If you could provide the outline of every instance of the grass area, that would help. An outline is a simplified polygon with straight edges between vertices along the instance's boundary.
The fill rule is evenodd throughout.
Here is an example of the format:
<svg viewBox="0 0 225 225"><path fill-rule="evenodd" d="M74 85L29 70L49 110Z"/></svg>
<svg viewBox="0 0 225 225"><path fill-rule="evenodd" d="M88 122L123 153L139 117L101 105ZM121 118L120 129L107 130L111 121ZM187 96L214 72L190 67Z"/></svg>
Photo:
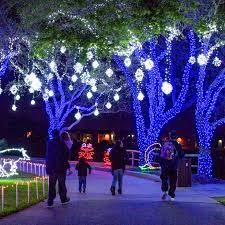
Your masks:
<svg viewBox="0 0 225 225"><path fill-rule="evenodd" d="M215 199L219 202L225 206L225 197L224 196L222 197L217 197L213 198Z"/></svg>
<svg viewBox="0 0 225 225"><path fill-rule="evenodd" d="M7 178L0 178L0 218L2 217L21 210L37 203L44 200L47 197L48 183L46 179L44 181L44 185L45 193L43 193L43 185L42 178L38 178L38 198L37 200L36 189L36 182L35 180L36 176L32 174L20 173L19 174L19 175L13 177ZM5 188L4 191L5 201L4 205L4 209L2 212L2 186L6 187ZM18 183L18 206L16 209L16 183ZM28 203L28 187L27 182L30 182L30 203Z"/></svg>

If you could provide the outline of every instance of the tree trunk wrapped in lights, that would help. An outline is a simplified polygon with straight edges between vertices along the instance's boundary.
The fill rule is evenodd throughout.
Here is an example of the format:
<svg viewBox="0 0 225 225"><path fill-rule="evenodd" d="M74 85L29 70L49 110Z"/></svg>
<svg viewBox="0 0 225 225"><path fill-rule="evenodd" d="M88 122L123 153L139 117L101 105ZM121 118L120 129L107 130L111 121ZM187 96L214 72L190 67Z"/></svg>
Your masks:
<svg viewBox="0 0 225 225"><path fill-rule="evenodd" d="M222 46L224 46L224 42L215 42L215 37L212 32L209 36L203 37L202 41L201 54L198 55L197 60L200 67L199 69L198 78L196 85L197 97L197 101L195 113L197 132L198 133L199 147L198 174L211 178L213 175L212 167L211 146L214 133L217 127L225 123L225 118L222 117L225 115L219 116L215 116L216 109L220 109L220 103L218 100L221 95L225 87L225 70L220 68L222 62L217 56L218 52L217 50ZM207 66L208 62L212 59L212 65Z"/></svg>
<svg viewBox="0 0 225 225"><path fill-rule="evenodd" d="M161 131L165 124L179 113L182 109L184 105L189 86L189 81L190 71L193 64L192 60L195 53L195 41L194 34L191 30L188 34L189 44L187 56L183 56L184 53L180 54L178 59L172 59L173 53L172 45L175 40L173 39L179 35L175 29L165 40L166 46L162 51L158 51L159 47L156 43L157 40L153 39L142 46L140 43L136 45L132 58L127 58L125 59L117 55L113 57L122 72L125 76L131 90L133 101L133 111L135 116L138 141L138 146L140 153L139 164L141 165L145 164L144 155L148 146L157 142ZM178 93L178 88L171 85L173 77L172 65L177 65L177 60L181 61L181 57L187 61L183 66L182 77L182 86L181 84L179 94L175 95L173 92ZM131 60L136 62L136 65L131 65ZM172 92L172 96L165 96L171 93ZM166 66L163 60L167 61ZM172 105L167 103L172 102ZM139 61L137 64L137 58Z"/></svg>

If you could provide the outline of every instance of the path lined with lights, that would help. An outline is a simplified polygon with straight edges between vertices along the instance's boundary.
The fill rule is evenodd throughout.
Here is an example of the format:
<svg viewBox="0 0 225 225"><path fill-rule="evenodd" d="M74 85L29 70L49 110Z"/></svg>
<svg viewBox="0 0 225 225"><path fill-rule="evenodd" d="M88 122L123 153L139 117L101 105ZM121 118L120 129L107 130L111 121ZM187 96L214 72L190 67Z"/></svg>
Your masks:
<svg viewBox="0 0 225 225"><path fill-rule="evenodd" d="M7 217L1 220L0 224L9 225L19 224L28 225L34 224L37 225L41 224L44 225L48 224L61 225L83 224L87 225L91 224L118 225L149 225L153 224L162 225L170 224L177 225L215 224L220 225L224 224L225 218L225 207L216 203L213 199L207 197L207 194L201 194L198 188L179 188L177 192L177 198L175 202L161 202L160 183L136 177L125 176L124 183L123 195L112 196L109 192L112 177L110 173L94 170L87 180L87 194L82 194L78 193L78 180L76 174L69 176L67 182L69 195L71 199L71 203L62 207L58 198L55 202L55 207L52 209L45 208L46 203L41 203L16 214Z"/></svg>

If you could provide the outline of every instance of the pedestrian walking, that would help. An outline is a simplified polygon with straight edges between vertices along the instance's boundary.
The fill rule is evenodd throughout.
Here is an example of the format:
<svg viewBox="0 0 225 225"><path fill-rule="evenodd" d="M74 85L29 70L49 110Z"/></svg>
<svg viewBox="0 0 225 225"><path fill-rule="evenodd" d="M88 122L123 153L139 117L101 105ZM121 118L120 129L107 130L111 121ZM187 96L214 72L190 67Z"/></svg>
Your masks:
<svg viewBox="0 0 225 225"><path fill-rule="evenodd" d="M118 140L112 149L111 149L109 157L111 162L112 173L113 177L111 188L110 190L111 190L112 195L115 195L116 185L118 180L118 194L122 194L122 189L123 177L125 169L125 166L127 158L127 154L122 142L123 141Z"/></svg>
<svg viewBox="0 0 225 225"><path fill-rule="evenodd" d="M71 154L72 156L71 150L73 143L73 142L69 134L70 133L63 131L65 132L62 132L61 136L62 140L66 145L68 149L69 159L70 161L71 159ZM72 171L70 165L69 163L68 174L67 174L68 176L72 174Z"/></svg>
<svg viewBox="0 0 225 225"><path fill-rule="evenodd" d="M48 141L47 145L46 154L46 172L49 176L49 186L48 199L47 203L48 207L53 207L54 200L56 196L56 182L58 181L58 189L60 197L62 204L67 204L70 200L67 196L67 190L65 182L66 182L66 172L68 168L69 165L68 160L68 150L65 144L61 139L58 130L54 130L53 133L53 139Z"/></svg>
<svg viewBox="0 0 225 225"><path fill-rule="evenodd" d="M164 201L167 197L168 194L171 198L171 202L175 200L175 195L177 179L177 173L178 161L184 157L184 153L181 146L177 141L176 138L177 140L176 132L173 130L169 132L169 139L166 140L163 144L161 148L160 158L161 174L160 179L161 177L162 184L161 188L163 192L162 198ZM169 180L169 185L168 183Z"/></svg>
<svg viewBox="0 0 225 225"><path fill-rule="evenodd" d="M79 186L79 192L81 193L83 189L83 193L86 193L86 182L87 174L87 170L89 170L89 175L91 172L91 167L86 161L84 157L81 157L79 160L78 164L76 166L76 170L78 170Z"/></svg>

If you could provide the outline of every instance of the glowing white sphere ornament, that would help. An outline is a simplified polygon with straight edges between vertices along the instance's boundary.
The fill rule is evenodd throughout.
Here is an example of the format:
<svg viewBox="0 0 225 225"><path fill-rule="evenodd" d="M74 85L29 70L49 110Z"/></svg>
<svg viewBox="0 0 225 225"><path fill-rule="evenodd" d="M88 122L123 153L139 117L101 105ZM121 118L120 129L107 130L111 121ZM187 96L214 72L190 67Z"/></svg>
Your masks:
<svg viewBox="0 0 225 225"><path fill-rule="evenodd" d="M88 52L87 53L87 59L90 60L94 57L93 53L90 51Z"/></svg>
<svg viewBox="0 0 225 225"><path fill-rule="evenodd" d="M88 91L90 92L87 92L87 98L90 99L94 96L93 95L92 92Z"/></svg>
<svg viewBox="0 0 225 225"><path fill-rule="evenodd" d="M57 66L55 61L54 60L50 62L49 65L49 66L52 71L53 72L57 72Z"/></svg>
<svg viewBox="0 0 225 225"><path fill-rule="evenodd" d="M71 85L69 85L69 90L72 91L73 91L73 86Z"/></svg>
<svg viewBox="0 0 225 225"><path fill-rule="evenodd" d="M110 102L107 102L106 104L106 108L109 109L111 109L112 105Z"/></svg>
<svg viewBox="0 0 225 225"><path fill-rule="evenodd" d="M144 96L142 92L140 91L138 94L137 98L140 102L141 101L144 99Z"/></svg>
<svg viewBox="0 0 225 225"><path fill-rule="evenodd" d="M97 60L96 60L92 62L92 66L95 70L96 69L99 67L99 64Z"/></svg>
<svg viewBox="0 0 225 225"><path fill-rule="evenodd" d="M164 92L163 93L167 95L171 93L173 89L172 85L168 82L166 81L165 80L162 84L162 88L160 89Z"/></svg>
<svg viewBox="0 0 225 225"><path fill-rule="evenodd" d="M74 74L71 78L72 82L74 82L75 83L78 79L78 77Z"/></svg>
<svg viewBox="0 0 225 225"><path fill-rule="evenodd" d="M206 56L204 54L200 54L197 59L198 64L201 66L206 65L208 60Z"/></svg>
<svg viewBox="0 0 225 225"><path fill-rule="evenodd" d="M63 45L60 49L61 53L63 53L63 55L66 51L66 47L64 46Z"/></svg>
<svg viewBox="0 0 225 225"><path fill-rule="evenodd" d="M17 85L12 85L10 89L10 92L14 95L17 93L18 89L16 86Z"/></svg>
<svg viewBox="0 0 225 225"><path fill-rule="evenodd" d="M196 62L196 58L193 56L192 55L189 59L189 63L193 64L192 65Z"/></svg>
<svg viewBox="0 0 225 225"><path fill-rule="evenodd" d="M77 62L74 66L74 69L76 73L82 73L83 69L83 65L81 63Z"/></svg>
<svg viewBox="0 0 225 225"><path fill-rule="evenodd" d="M97 91L97 87L96 86L92 86L91 90L93 91L91 92L96 92Z"/></svg>
<svg viewBox="0 0 225 225"><path fill-rule="evenodd" d="M143 72L140 68L136 70L138 71L135 72L135 77L138 82L141 82L143 80L144 74Z"/></svg>
<svg viewBox="0 0 225 225"><path fill-rule="evenodd" d="M131 63L131 59L129 58L125 58L124 63L126 67L130 67Z"/></svg>
<svg viewBox="0 0 225 225"><path fill-rule="evenodd" d="M147 59L144 63L146 70L150 70L154 67L154 63L151 59Z"/></svg>
<svg viewBox="0 0 225 225"><path fill-rule="evenodd" d="M80 120L82 116L81 115L79 111L73 116L77 119L75 120Z"/></svg>
<svg viewBox="0 0 225 225"><path fill-rule="evenodd" d="M106 73L106 75L110 78L113 74L113 70L110 68L108 68L105 73Z"/></svg>
<svg viewBox="0 0 225 225"><path fill-rule="evenodd" d="M12 105L12 110L15 111L17 110L17 108L15 104Z"/></svg>
<svg viewBox="0 0 225 225"><path fill-rule="evenodd" d="M52 97L54 96L54 93L51 89L48 93L49 96Z"/></svg>
<svg viewBox="0 0 225 225"><path fill-rule="evenodd" d="M0 88L0 96L2 94L3 90L4 89Z"/></svg>
<svg viewBox="0 0 225 225"><path fill-rule="evenodd" d="M20 100L20 95L17 94L15 97L15 98L17 101Z"/></svg>
<svg viewBox="0 0 225 225"><path fill-rule="evenodd" d="M119 101L120 97L117 92L114 96L114 99L115 101Z"/></svg>
<svg viewBox="0 0 225 225"><path fill-rule="evenodd" d="M35 103L35 100L31 100L31 105L35 105L36 101Z"/></svg>
<svg viewBox="0 0 225 225"><path fill-rule="evenodd" d="M46 101L49 99L49 95L46 93L44 93L43 96L43 100Z"/></svg>
<svg viewBox="0 0 225 225"><path fill-rule="evenodd" d="M29 92L32 93L34 93L34 89L33 88L29 88Z"/></svg>
<svg viewBox="0 0 225 225"><path fill-rule="evenodd" d="M99 115L99 110L96 108L94 112L94 115L97 116Z"/></svg>
<svg viewBox="0 0 225 225"><path fill-rule="evenodd" d="M217 67L221 66L222 62L218 57L215 57L212 63L213 63L213 65Z"/></svg>

